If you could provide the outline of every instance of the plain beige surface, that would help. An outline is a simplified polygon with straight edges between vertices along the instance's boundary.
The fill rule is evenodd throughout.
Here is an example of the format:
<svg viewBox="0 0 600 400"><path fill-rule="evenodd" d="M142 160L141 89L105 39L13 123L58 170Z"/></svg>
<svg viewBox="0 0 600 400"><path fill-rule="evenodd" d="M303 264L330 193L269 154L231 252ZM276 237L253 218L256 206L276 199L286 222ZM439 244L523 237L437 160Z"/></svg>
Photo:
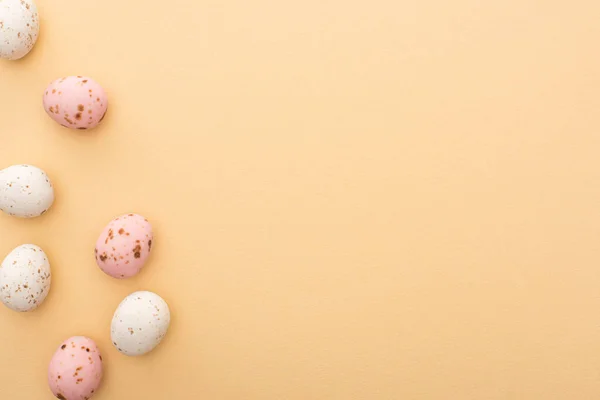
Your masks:
<svg viewBox="0 0 600 400"><path fill-rule="evenodd" d="M367 1L315 0L104 1L38 0L42 24L41 38L32 54L20 62L0 62L0 166L29 162L46 170L56 184L57 200L50 212L36 220L20 220L0 215L0 255L25 242L37 243L50 255L54 283L46 303L34 313L16 314L0 306L0 399L50 399L45 372L54 349L65 338L79 333L94 338L104 352L106 377L96 399L327 400L473 399L584 400L600 397L600 55L598 51L600 4L595 0L483 0ZM111 346L108 327L115 307L126 294L141 289L157 291L170 303L174 319L168 336L156 351L143 358L126 358ZM141 276L125 281L110 279L96 267L93 255L95 239L109 219L126 212L138 212L150 218L157 234L152 256ZM81 133L64 129L45 116L40 97L49 81L69 73L93 76L111 96L109 114L99 130Z"/></svg>

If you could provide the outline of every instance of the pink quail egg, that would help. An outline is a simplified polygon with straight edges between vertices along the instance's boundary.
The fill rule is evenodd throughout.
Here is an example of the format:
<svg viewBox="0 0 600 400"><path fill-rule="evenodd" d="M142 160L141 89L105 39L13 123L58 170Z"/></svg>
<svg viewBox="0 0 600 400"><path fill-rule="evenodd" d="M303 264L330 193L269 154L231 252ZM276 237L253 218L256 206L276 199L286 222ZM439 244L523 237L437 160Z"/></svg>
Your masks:
<svg viewBox="0 0 600 400"><path fill-rule="evenodd" d="M104 118L106 114L108 106L108 101L106 93L100 85L91 78L82 76L67 76L69 77L60 78L52 82L46 89L43 96L43 103L46 113L56 122L67 128L84 130L96 127Z"/></svg>
<svg viewBox="0 0 600 400"><path fill-rule="evenodd" d="M101 270L110 276L121 279L131 277L139 273L146 261L153 245L153 237L152 226L143 216L135 214L126 214L112 220L103 230L97 241L95 249L95 255L96 261Z"/></svg>
<svg viewBox="0 0 600 400"><path fill-rule="evenodd" d="M48 382L50 389L56 398L63 400L79 400L90 399L97 391L100 385L103 375L103 363L101 354L96 344L92 339L82 336L74 336L61 343L55 352L50 362L48 370Z"/></svg>

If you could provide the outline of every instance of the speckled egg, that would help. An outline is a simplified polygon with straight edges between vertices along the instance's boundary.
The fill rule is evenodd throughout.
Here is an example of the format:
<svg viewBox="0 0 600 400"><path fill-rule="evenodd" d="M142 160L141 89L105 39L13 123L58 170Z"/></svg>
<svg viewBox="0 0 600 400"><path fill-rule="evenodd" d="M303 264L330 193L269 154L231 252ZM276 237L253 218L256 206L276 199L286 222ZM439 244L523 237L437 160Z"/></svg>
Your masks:
<svg viewBox="0 0 600 400"><path fill-rule="evenodd" d="M3 261L0 267L0 299L5 306L15 311L22 312L31 311L39 307L49 293L51 282L51 273L48 258L42 249L36 245L28 244L24 244L16 248L9 253Z"/></svg>
<svg viewBox="0 0 600 400"><path fill-rule="evenodd" d="M96 344L92 339L82 336L74 336L64 341L57 349L50 362L48 370L48 381L50 389L56 398L64 400L83 400L90 399L97 391L100 385L103 374L103 366L102 357Z"/></svg>
<svg viewBox="0 0 600 400"><path fill-rule="evenodd" d="M98 83L89 77L79 76L67 76L69 77L60 78L52 82L46 89L43 96L43 104L46 112L52 119L63 126L68 128L84 130L96 127L104 118L106 114L108 106L108 101L106 93Z"/></svg>
<svg viewBox="0 0 600 400"><path fill-rule="evenodd" d="M113 317L111 327L111 334L112 342L119 352L129 356L136 356L145 354L151 351L159 344L166 334L170 323L170 312L167 303L155 293L147 291L139 291L129 295L120 303Z"/></svg>
<svg viewBox="0 0 600 400"><path fill-rule="evenodd" d="M38 38L39 30L39 18L36 5L32 0L0 0L0 58L11 60L16 60L21 58L30 52Z"/></svg>
<svg viewBox="0 0 600 400"><path fill-rule="evenodd" d="M135 214L126 214L112 220L104 229L97 240L95 251L95 256L97 264L106 274L119 279L126 278L136 275L143 267L150 253L153 243L153 234L151 224L142 216Z"/></svg>
<svg viewBox="0 0 600 400"><path fill-rule="evenodd" d="M0 210L10 215L25 218L30 218L39 216L45 213L51 206L54 200L54 189L46 173L42 170L34 166L28 165L13 165L0 171Z"/></svg>

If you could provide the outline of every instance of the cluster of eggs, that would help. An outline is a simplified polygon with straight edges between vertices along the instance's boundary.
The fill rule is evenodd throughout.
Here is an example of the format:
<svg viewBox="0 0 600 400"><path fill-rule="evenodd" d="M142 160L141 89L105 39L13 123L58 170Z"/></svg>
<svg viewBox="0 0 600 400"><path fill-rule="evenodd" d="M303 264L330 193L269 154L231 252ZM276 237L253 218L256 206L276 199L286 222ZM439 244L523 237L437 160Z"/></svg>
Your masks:
<svg viewBox="0 0 600 400"><path fill-rule="evenodd" d="M125 297L117 307L111 322L111 341L118 351L129 356L143 355L154 349L166 335L170 322L170 310L164 299L151 291L137 291ZM120 279L132 277L141 271L152 249L153 235L151 224L144 216L129 213L115 218L102 230L95 247L95 259L101 270L112 277ZM41 305L50 291L52 278L50 263L47 255L40 247L32 244L24 244L15 248L5 257L0 266L0 301L11 310L22 312L33 311ZM98 388L102 377L102 358L99 350L93 340L86 337L77 336L68 339L59 346L51 360L48 372L48 381L53 394L60 399L71 399L90 398ZM34 166L19 165L0 170L1 209L14 216L29 218L41 215L51 206L54 196L52 185L44 172Z"/></svg>
<svg viewBox="0 0 600 400"><path fill-rule="evenodd" d="M154 349L166 335L170 322L170 311L166 302L157 294L147 291L137 291L123 299L114 313L111 325L111 341L118 351L129 356L143 355ZM95 262L104 273L118 279L130 278L139 273L149 257L153 244L152 226L144 216L130 213L115 218L102 230L95 246ZM6 256L0 266L0 301L11 310L22 312L32 311L39 307L49 293L52 279L50 263L47 255L40 247L32 244L24 244L17 247ZM48 370L48 381L51 391L58 399L90 399L98 389L103 375L102 358L99 349L92 339L82 336L74 336L61 343L51 359ZM107 95L101 86L89 76L69 76L57 79L48 85L43 95L43 105L46 112L54 121L67 128L85 130L98 126L105 117L108 107ZM34 218L42 215L50 209L54 200L54 188L46 172L32 165L14 165L0 170L0 210L9 215L22 218ZM39 33L39 16L33 0L0 0L0 58L14 60L22 58L33 48Z"/></svg>

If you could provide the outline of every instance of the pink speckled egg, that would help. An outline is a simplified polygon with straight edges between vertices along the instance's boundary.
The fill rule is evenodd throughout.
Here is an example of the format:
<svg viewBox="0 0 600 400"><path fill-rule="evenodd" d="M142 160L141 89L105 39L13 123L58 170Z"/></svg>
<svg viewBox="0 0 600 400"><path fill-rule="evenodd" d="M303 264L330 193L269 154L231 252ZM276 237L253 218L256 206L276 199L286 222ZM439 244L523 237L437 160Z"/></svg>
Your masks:
<svg viewBox="0 0 600 400"><path fill-rule="evenodd" d="M83 336L74 336L63 342L58 348L51 359L48 370L48 381L50 389L57 399L68 400L83 400L90 399L95 393L100 385L103 374L101 353L93 340Z"/></svg>
<svg viewBox="0 0 600 400"><path fill-rule="evenodd" d="M68 128L85 130L96 127L104 118L108 107L108 101L107 96L103 89L99 84L89 77L77 76L70 76L55 80L47 87L43 97L43 104L46 112L56 122Z"/></svg>
<svg viewBox="0 0 600 400"><path fill-rule="evenodd" d="M136 275L143 267L150 253L153 241L153 234L151 224L142 216L135 214L126 214L114 219L105 227L97 241L95 251L96 261L98 265L106 274L119 279L126 278Z"/></svg>

